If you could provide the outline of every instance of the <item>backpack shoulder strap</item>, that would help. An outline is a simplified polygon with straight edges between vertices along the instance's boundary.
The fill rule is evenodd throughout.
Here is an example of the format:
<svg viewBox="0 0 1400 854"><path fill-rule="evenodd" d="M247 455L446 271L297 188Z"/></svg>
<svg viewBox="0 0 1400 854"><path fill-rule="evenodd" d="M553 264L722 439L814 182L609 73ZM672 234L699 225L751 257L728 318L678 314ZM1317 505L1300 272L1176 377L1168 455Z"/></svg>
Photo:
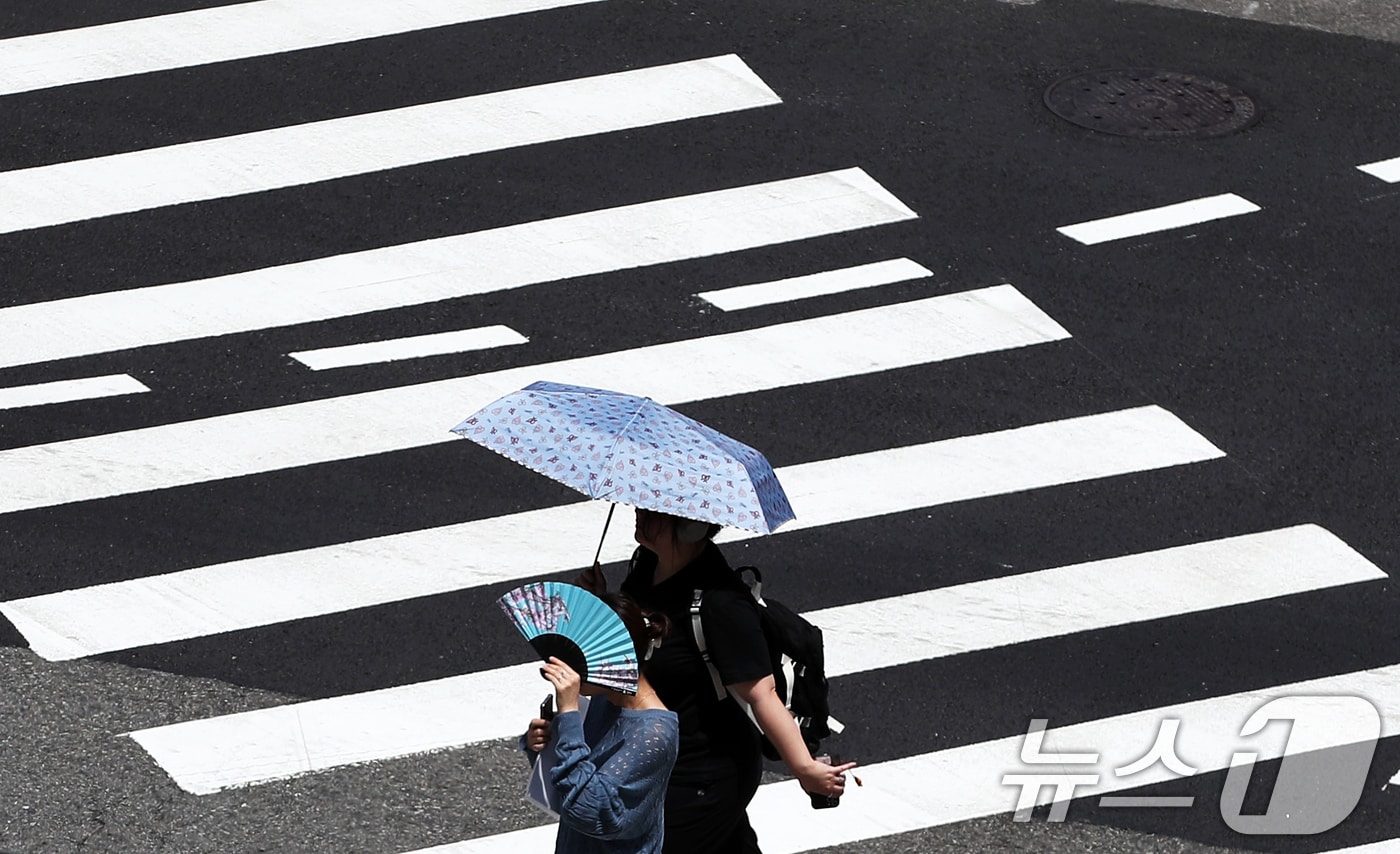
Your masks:
<svg viewBox="0 0 1400 854"><path fill-rule="evenodd" d="M690 609L692 630L698 649L711 677L716 693L717 699L723 700L728 694L716 667L712 660L708 650L700 615L704 591L698 588L693 590L693 594Z"/></svg>

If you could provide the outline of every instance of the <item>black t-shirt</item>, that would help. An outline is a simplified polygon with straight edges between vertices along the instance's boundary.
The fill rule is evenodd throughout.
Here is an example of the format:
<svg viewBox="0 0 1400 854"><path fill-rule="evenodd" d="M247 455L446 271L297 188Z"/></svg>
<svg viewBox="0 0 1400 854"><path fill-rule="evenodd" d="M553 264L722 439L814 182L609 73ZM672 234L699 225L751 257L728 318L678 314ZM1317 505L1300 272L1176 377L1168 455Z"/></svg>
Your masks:
<svg viewBox="0 0 1400 854"><path fill-rule="evenodd" d="M772 673L757 607L745 585L733 573L717 547L710 542L699 557L659 585L653 584L656 554L639 546L621 590L647 609L665 612L671 623L670 633L647 665L648 679L664 704L678 715L680 736L678 758L670 779L686 785L700 785L726 778L755 776L761 763L757 732L742 709L731 699L718 700L712 679L693 636L690 609L694 589L704 590L701 617L708 650L726 686L755 680Z"/></svg>

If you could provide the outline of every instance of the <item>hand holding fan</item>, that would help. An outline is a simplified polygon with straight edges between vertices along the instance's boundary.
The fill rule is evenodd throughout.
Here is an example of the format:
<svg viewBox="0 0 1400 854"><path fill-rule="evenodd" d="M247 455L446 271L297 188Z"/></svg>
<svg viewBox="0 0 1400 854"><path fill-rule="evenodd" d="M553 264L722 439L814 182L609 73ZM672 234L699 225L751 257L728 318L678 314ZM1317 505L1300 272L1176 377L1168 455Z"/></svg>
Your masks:
<svg viewBox="0 0 1400 854"><path fill-rule="evenodd" d="M585 682L629 694L636 694L639 674L632 638L621 619L612 608L596 596L580 587L558 582L536 582L511 590L498 600L500 607L545 661L551 656L558 657L576 671Z"/></svg>

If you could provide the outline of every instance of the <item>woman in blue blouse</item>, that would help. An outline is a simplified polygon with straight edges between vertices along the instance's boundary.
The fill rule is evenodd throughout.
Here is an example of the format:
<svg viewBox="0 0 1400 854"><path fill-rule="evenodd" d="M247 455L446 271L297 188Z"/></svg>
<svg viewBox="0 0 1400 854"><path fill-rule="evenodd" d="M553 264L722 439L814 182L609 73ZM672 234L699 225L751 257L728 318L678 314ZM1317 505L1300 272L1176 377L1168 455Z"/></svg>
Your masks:
<svg viewBox="0 0 1400 854"><path fill-rule="evenodd" d="M601 598L618 613L632 638L639 662L644 661L636 695L629 695L583 682L578 673L554 656L540 670L555 689L557 712L552 721L533 719L521 742L532 762L552 737L557 761L549 776L560 800L560 823L555 850L559 854L661 854L663 838L663 809L669 776L678 754L678 717L662 703L646 677L646 662L667 631L668 621L664 615L645 613L627 596L605 593ZM585 716L579 712L579 694L593 697Z"/></svg>

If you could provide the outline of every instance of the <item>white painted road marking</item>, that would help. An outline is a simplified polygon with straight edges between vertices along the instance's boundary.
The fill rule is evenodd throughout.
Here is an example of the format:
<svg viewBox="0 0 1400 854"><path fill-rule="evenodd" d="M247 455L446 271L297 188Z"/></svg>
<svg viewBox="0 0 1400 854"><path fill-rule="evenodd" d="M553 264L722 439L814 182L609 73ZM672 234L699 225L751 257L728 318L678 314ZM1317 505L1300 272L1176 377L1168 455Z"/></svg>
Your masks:
<svg viewBox="0 0 1400 854"><path fill-rule="evenodd" d="M0 173L0 234L161 207L279 189L503 149L677 121L781 103L780 99L736 56L730 55L560 82L175 145Z"/></svg>
<svg viewBox="0 0 1400 854"><path fill-rule="evenodd" d="M343 0L259 0L204 9L0 40L0 95L89 81L266 55L593 2L599 0L398 0L392 3L347 3Z"/></svg>
<svg viewBox="0 0 1400 854"><path fill-rule="evenodd" d="M889 666L1200 611L1386 577L1384 573L1324 529L1307 525L1144 553L808 613L807 617L823 629L833 678ZM199 794L365 761L379 760L516 735L539 692L537 664L527 663L427 682L142 730L132 735L184 790ZM920 610L912 622L904 618L928 600L960 609L956 614ZM881 626L901 626L897 637L886 637ZM875 657L864 655L877 641L885 644Z"/></svg>
<svg viewBox="0 0 1400 854"><path fill-rule="evenodd" d="M500 396L541 379L622 390L677 404L859 375L1067 338L1069 334L1009 285L772 326L458 378L103 435L0 451L0 513L228 478L429 445L458 439L447 429L463 417Z"/></svg>
<svg viewBox="0 0 1400 854"><path fill-rule="evenodd" d="M595 211L198 280L11 307L0 309L0 367L17 365L327 319L737 251L908 220L918 216L860 169L850 169Z"/></svg>
<svg viewBox="0 0 1400 854"><path fill-rule="evenodd" d="M149 388L131 376L123 374L49 382L0 389L0 410L11 409L139 393L150 392Z"/></svg>
<svg viewBox="0 0 1400 854"><path fill-rule="evenodd" d="M1020 761L1025 732L1008 737L864 766L859 771L864 787L849 787L839 809L814 812L794 779L761 786L748 811L763 848L769 854L792 854L1013 812L1020 791L1002 784L1003 775L1025 767L1032 773L1045 773L1047 766L1023 766ZM1096 764L1071 768L1097 777L1098 783L1078 785L1073 796L1084 798L1180 779L1161 763L1119 778L1113 771L1139 760L1165 720L1183 720L1176 746L1179 758L1202 773L1227 770L1242 747L1241 729L1252 713L1267 701L1283 696L1364 696L1381 712L1381 737L1400 735L1400 667L1395 665L1152 709L1046 730L1046 744L1091 750L1099 754ZM415 854L515 854L522 851L547 850L557 831L555 824L418 850ZM1319 727L1323 740L1287 740L1288 727L1275 727L1247 741L1259 763L1307 751L1348 745L1354 737L1349 726ZM1057 787L1044 786L1037 804L1051 803ZM1068 769L1053 765L1050 773L1063 773ZM1318 715L1327 713L1327 705L1316 705Z"/></svg>
<svg viewBox="0 0 1400 854"><path fill-rule="evenodd" d="M890 260L792 278L698 293L697 296L725 311L731 311L878 286L932 276L931 271L907 258Z"/></svg>
<svg viewBox="0 0 1400 854"><path fill-rule="evenodd" d="M1223 194L1157 208L1058 228L1059 233L1088 245L1193 225L1205 222L1259 211L1259 206L1235 194Z"/></svg>
<svg viewBox="0 0 1400 854"><path fill-rule="evenodd" d="M1216 608L1221 608L1339 585L1387 578L1381 570L1328 531L1312 524L976 582L902 596L880 602L865 602L811 613L806 616L822 628L827 640L827 671L833 676L1030 641L1089 629L1140 622Z"/></svg>
<svg viewBox="0 0 1400 854"><path fill-rule="evenodd" d="M1359 166L1357 168L1382 180L1391 183L1400 182L1400 156L1389 160L1379 161Z"/></svg>
<svg viewBox="0 0 1400 854"><path fill-rule="evenodd" d="M1221 458L1224 453L1168 411L1155 406L1145 406L838 458L823 465L821 473L810 478L786 477L783 482L798 516L779 530L788 532L907 510ZM731 539L747 539L761 535L735 531ZM834 490L828 480L841 486Z"/></svg>
<svg viewBox="0 0 1400 854"><path fill-rule="evenodd" d="M1393 839L1339 849L1333 849L1319 854L1400 854L1400 839Z"/></svg>
<svg viewBox="0 0 1400 854"><path fill-rule="evenodd" d="M0 610L26 638L34 652L51 660L66 659L249 628L584 567L584 548L601 527L601 504L583 503L192 569L2 602ZM1219 458L1222 452L1165 410L1149 406L781 468L777 471L798 517L775 533L779 534L918 508ZM633 548L629 527L611 528L610 559L623 560ZM530 543L531 559L525 567L516 557L523 543Z"/></svg>
<svg viewBox="0 0 1400 854"><path fill-rule="evenodd" d="M362 365L448 354L528 343L528 339L509 327L497 325L493 326L461 330L289 353L288 355L314 370Z"/></svg>

